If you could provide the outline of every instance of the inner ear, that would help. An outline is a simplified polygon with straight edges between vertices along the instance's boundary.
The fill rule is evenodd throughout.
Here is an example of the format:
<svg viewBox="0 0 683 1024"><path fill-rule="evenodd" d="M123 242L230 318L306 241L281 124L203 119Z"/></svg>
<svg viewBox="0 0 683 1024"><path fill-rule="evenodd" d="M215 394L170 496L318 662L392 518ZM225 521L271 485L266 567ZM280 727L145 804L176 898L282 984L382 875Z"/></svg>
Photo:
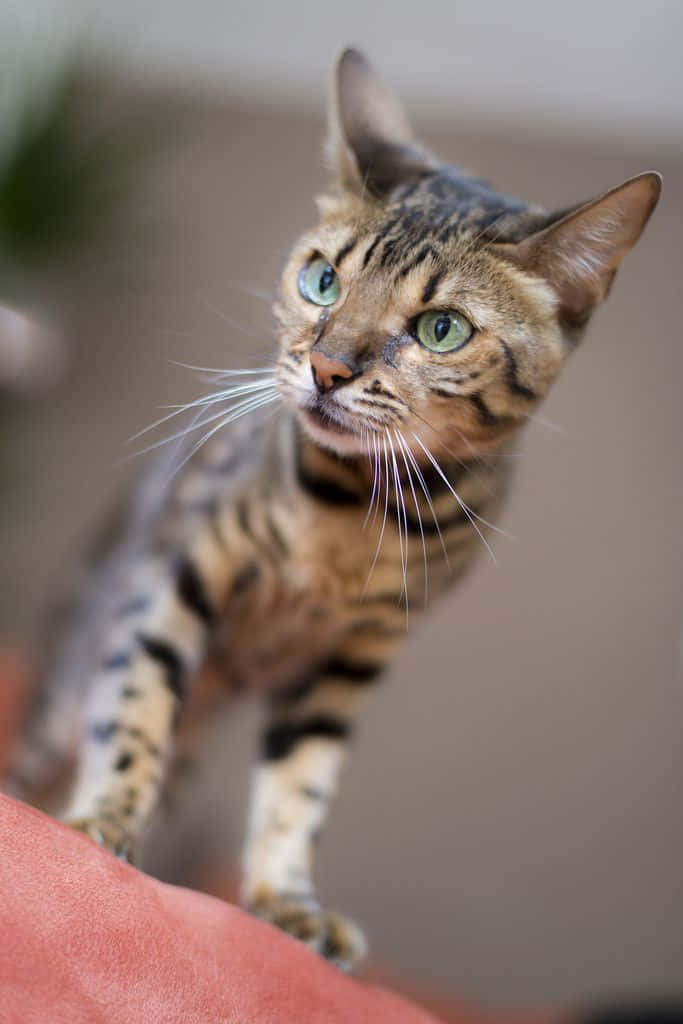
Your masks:
<svg viewBox="0 0 683 1024"><path fill-rule="evenodd" d="M568 324L579 325L606 296L613 278L623 258L636 242L656 205L661 189L661 176L655 172L647 172L628 180L600 197L553 219L549 225L517 243L507 243L493 246L494 251L511 259L526 270L546 279L553 287L559 298L560 314Z"/></svg>
<svg viewBox="0 0 683 1024"><path fill-rule="evenodd" d="M330 105L328 148L341 185L354 193L367 190L381 198L401 183L421 177L435 169L437 163L415 140L410 126L398 101L376 76L364 56L354 49L347 49L341 55L336 65Z"/></svg>

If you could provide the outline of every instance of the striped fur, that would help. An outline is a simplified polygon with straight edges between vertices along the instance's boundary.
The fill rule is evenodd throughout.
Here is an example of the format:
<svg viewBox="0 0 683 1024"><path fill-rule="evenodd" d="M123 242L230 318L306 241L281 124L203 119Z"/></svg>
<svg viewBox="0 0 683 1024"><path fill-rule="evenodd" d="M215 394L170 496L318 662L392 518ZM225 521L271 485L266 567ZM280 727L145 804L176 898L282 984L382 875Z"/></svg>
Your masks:
<svg viewBox="0 0 683 1024"><path fill-rule="evenodd" d="M256 411L271 387L283 401L275 420L234 423L191 452L169 485L167 466L149 477L88 591L87 649L65 659L17 757L17 771L30 785L45 781L56 748L65 744L62 694L85 707L78 776L67 818L120 856L130 856L159 798L186 703L208 665L230 690L246 687L264 694L269 709L255 781L244 865L244 900L255 912L278 924L347 970L357 964L365 945L356 927L319 907L312 883L312 856L360 710L406 633L406 624L466 571L477 554L490 546L492 526L508 485L508 444L545 396L625 250L634 242L652 206L652 177L643 176L577 213L549 215L438 162L412 140L398 110L358 54L348 51L340 61L331 141L339 161L339 189L321 202L322 221L298 241L285 267L276 312L281 332L275 383L242 386L239 411ZM475 329L468 343L449 353L430 352L415 338L415 320L424 310L458 310ZM340 284L340 298L322 310L299 292L299 271L317 254L334 265ZM310 369L313 348L346 372L321 393ZM606 203L615 238L613 253L606 241ZM622 220L614 215L617 191Z"/></svg>

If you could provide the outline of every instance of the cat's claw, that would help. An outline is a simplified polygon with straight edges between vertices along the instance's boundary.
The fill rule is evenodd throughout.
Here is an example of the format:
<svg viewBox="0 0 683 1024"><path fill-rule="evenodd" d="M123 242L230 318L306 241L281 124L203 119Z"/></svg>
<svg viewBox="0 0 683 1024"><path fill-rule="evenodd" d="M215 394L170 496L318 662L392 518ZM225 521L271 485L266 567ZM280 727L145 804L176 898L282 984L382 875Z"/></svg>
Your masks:
<svg viewBox="0 0 683 1024"><path fill-rule="evenodd" d="M343 972L351 974L357 970L367 955L367 943L364 935L355 923L335 912L323 910L314 900L304 901L274 898L270 900L260 900L247 907L254 915L276 926L308 946Z"/></svg>
<svg viewBox="0 0 683 1024"><path fill-rule="evenodd" d="M86 835L120 859L133 864L133 839L125 828L113 818L82 817L65 819L65 824Z"/></svg>

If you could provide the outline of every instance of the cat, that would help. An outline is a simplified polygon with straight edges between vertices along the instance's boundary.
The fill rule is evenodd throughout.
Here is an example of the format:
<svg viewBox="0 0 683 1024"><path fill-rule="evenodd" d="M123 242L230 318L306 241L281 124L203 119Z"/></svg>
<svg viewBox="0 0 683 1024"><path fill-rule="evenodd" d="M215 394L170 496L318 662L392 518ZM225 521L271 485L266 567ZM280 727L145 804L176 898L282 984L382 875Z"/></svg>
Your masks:
<svg viewBox="0 0 683 1024"><path fill-rule="evenodd" d="M640 174L590 202L555 212L498 194L489 184L441 162L416 141L400 107L360 53L349 48L336 63L327 152L335 173L334 188L319 201L321 222L297 241L284 268L275 312L281 346L273 369L215 372L220 390L189 406L195 416L190 428L210 427L183 455L169 484L166 461L148 476L133 503L123 533L99 562L96 585L86 591L86 612L43 694L16 756L16 775L30 786L50 772L53 757L72 740L75 716L83 718L79 770L66 820L117 855L131 858L158 801L190 692L209 677L228 691L244 687L263 695L269 712L253 789L241 891L245 907L300 939L345 971L354 970L367 951L357 925L320 906L312 880L313 855L361 707L406 636L406 628L487 549L510 474L509 446L555 380L657 203L662 180L654 171Z"/></svg>

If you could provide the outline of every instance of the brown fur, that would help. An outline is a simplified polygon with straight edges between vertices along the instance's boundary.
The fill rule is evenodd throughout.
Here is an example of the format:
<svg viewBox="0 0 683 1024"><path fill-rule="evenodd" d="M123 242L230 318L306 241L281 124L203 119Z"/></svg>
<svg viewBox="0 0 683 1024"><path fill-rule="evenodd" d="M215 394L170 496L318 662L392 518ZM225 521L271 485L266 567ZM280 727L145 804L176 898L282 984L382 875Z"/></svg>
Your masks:
<svg viewBox="0 0 683 1024"><path fill-rule="evenodd" d="M73 824L121 856L132 854L157 802L191 683L208 666L234 689L248 688L268 694L269 717L254 788L243 889L247 905L348 970L363 954L363 938L354 925L318 906L312 882L312 859L352 729L367 693L405 634L407 617L460 578L487 542L508 482L507 442L544 398L657 201L660 180L653 172L636 177L589 204L554 214L495 192L490 186L440 162L415 141L401 110L358 53L348 50L338 63L328 146L336 165L336 188L320 201L321 222L298 240L284 268L277 310L281 348L274 378L285 409L271 426L234 427L188 458L170 489L153 476L140 506L106 563L88 632L90 654L77 672L67 658L49 697L70 682L73 706L86 705L79 777L69 815ZM66 731L56 698L39 707L48 726L34 728L16 759L20 774L34 779L45 770ZM430 311L459 313L473 326L470 337L451 351L432 351L418 337L417 318ZM340 286L335 300L322 307L302 292L300 275L321 256ZM254 385L253 393L275 399L276 384Z"/></svg>

